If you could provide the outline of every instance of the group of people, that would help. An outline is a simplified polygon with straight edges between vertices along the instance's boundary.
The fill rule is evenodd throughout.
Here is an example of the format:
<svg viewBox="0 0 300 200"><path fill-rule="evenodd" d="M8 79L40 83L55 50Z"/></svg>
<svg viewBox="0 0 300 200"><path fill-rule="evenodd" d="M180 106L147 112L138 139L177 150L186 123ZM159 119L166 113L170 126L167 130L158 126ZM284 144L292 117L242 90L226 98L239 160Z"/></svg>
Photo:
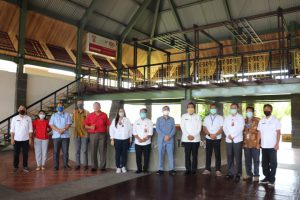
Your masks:
<svg viewBox="0 0 300 200"><path fill-rule="evenodd" d="M90 113L84 109L84 102L80 99L72 115L64 111L64 103L58 103L57 112L52 115L49 122L46 118L46 113L41 110L37 118L33 123L30 117L26 115L26 107L20 106L18 110L19 114L12 119L10 127L11 142L14 146L14 171L18 171L20 149L23 153L23 171L28 173L28 155L29 145L34 143L37 166L36 170L45 170L45 165L49 140L49 131L52 130L54 170L59 170L59 156L62 148L64 169L70 169L69 160L70 127L74 123L73 135L75 144L76 170L79 170L82 162L85 170L88 170L88 147L91 151L91 171L96 171L99 167L103 172L106 168L107 141L110 135L111 144L115 149L116 173L127 173L126 168L128 149L134 138L137 169L136 173L148 173L149 161L151 149L151 138L153 134L153 122L147 118L147 109L141 109L138 120L132 124L126 116L124 108L119 108L114 119L110 122L106 114L102 112L100 103L96 102L93 105L94 112ZM247 107L245 119L239 112L239 105L233 102L230 107L230 114L224 118L218 112L216 104L211 104L209 114L205 117L203 125L201 117L196 113L195 104L191 101L187 106L187 113L182 115L180 126L182 134L181 141L184 147L186 176L196 174L198 166L198 151L201 139L200 135L201 131L206 135L206 162L205 169L202 174L211 176L211 163L212 153L215 152L215 176L222 176L221 167L221 144L222 136L225 135L225 140L227 159L227 170L226 179L240 181L242 173L242 150L244 150L246 174L243 180L259 181L260 148L262 151L262 167L265 178L260 181L264 184L274 186L277 164L277 151L279 147L281 122L272 115L273 107L269 104L264 105L264 116L261 120L255 116L254 107ZM158 175L162 175L164 171L164 160L165 152L167 153L169 174L175 176L174 157L174 141L176 129L174 118L170 116L170 109L167 105L162 110L162 116L157 119L156 126L158 153ZM100 165L98 165L98 153L100 157Z"/></svg>

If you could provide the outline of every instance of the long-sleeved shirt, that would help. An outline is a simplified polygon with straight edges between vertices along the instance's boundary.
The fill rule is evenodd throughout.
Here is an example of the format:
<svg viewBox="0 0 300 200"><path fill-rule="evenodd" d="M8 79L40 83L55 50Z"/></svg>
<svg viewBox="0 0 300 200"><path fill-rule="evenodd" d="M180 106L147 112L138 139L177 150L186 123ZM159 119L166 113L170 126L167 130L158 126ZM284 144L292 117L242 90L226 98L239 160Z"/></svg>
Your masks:
<svg viewBox="0 0 300 200"><path fill-rule="evenodd" d="M201 118L199 115L195 114L195 113L191 115L187 113L182 115L181 122L180 126L182 131L182 136L181 141L184 142L200 142L200 133L202 125ZM190 135L194 137L194 139L193 140L189 140L188 137Z"/></svg>
<svg viewBox="0 0 300 200"><path fill-rule="evenodd" d="M135 136L137 135L142 139L148 136L152 136L153 134L153 124L151 120L146 118L144 119L140 119L135 122L133 126L133 135ZM151 144L151 138L150 138L146 141L140 143L135 137L135 144L140 145L146 145Z"/></svg>
<svg viewBox="0 0 300 200"><path fill-rule="evenodd" d="M245 124L245 120L244 120L243 116L238 113L235 116L231 115L231 114L226 117L224 121L223 129L226 136L226 142L229 143L238 143L243 141L243 132ZM233 138L233 140L230 140L228 137L230 134Z"/></svg>
<svg viewBox="0 0 300 200"><path fill-rule="evenodd" d="M167 118L163 116L162 116L158 118L156 124L156 131L158 134L158 143L161 144L165 142L164 139L165 136L170 136L171 138L168 142L168 143L172 143L174 142L175 128L175 122L173 117L169 117L169 115Z"/></svg>
<svg viewBox="0 0 300 200"><path fill-rule="evenodd" d="M130 120L128 118L124 117L125 118L120 119L116 127L115 123L116 119L113 120L109 129L110 137L112 139L124 140L132 137L132 126Z"/></svg>
<svg viewBox="0 0 300 200"><path fill-rule="evenodd" d="M33 132L32 121L30 117L26 115L25 114L22 118L20 115L18 115L14 117L13 116L10 127L10 132L13 132L14 134L14 140L17 141L25 141L29 140L29 133L31 133Z"/></svg>
<svg viewBox="0 0 300 200"><path fill-rule="evenodd" d="M54 126L60 129L64 129L66 126L66 125L70 125L72 124L72 120L70 114L66 112L60 113L56 112L58 113L55 113L51 116L49 124L50 126ZM69 130L66 131L62 134L61 134L54 130L52 130L53 134L52 137L53 139L62 138L70 138L70 135Z"/></svg>

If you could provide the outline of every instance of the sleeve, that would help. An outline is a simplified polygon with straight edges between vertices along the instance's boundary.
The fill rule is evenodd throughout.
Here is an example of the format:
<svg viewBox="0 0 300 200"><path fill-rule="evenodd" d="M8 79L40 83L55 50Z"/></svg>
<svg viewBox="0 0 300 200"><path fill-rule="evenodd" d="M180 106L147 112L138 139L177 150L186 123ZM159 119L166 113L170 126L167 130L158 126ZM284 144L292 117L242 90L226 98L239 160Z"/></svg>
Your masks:
<svg viewBox="0 0 300 200"><path fill-rule="evenodd" d="M172 127L170 136L173 137L175 135L176 131L175 122L174 118L172 118Z"/></svg>
<svg viewBox="0 0 300 200"><path fill-rule="evenodd" d="M73 124L72 123L72 119L70 114L68 112L67 117L66 124L69 125Z"/></svg>
<svg viewBox="0 0 300 200"><path fill-rule="evenodd" d="M29 133L31 133L33 132L32 120L29 116L28 119L29 117L29 131L28 129Z"/></svg>
<svg viewBox="0 0 300 200"><path fill-rule="evenodd" d="M36 128L36 121L35 119L32 123L33 128L33 132ZM48 124L47 125L48 127Z"/></svg>
<svg viewBox="0 0 300 200"><path fill-rule="evenodd" d="M135 135L139 135L137 133L136 127L136 123L137 123L136 121L133 125L133 133L134 137Z"/></svg>
<svg viewBox="0 0 300 200"><path fill-rule="evenodd" d="M197 123L195 132L193 134L195 135L193 136L198 135L199 135L201 131L202 125L202 121L200 116L198 115L197 114L197 119L198 123Z"/></svg>
<svg viewBox="0 0 300 200"><path fill-rule="evenodd" d="M184 135L189 135L186 129L186 123L185 125L184 114L181 118L180 128L181 128L183 136Z"/></svg>
<svg viewBox="0 0 300 200"><path fill-rule="evenodd" d="M203 125L204 126L206 127L208 122L207 123L208 119L208 116L207 116L204 118Z"/></svg>
<svg viewBox="0 0 300 200"><path fill-rule="evenodd" d="M152 136L153 134L153 124L151 120L149 120L149 125L148 123L149 127L149 131L148 135Z"/></svg>
<svg viewBox="0 0 300 200"><path fill-rule="evenodd" d="M15 133L15 118L12 118L12 120L10 126L10 131L11 133Z"/></svg>
<svg viewBox="0 0 300 200"><path fill-rule="evenodd" d="M50 122L49 120L49 125L54 125L54 115L55 114L51 115Z"/></svg>
<svg viewBox="0 0 300 200"><path fill-rule="evenodd" d="M83 123L85 123L83 124L89 126L90 124L90 118L91 114L88 114Z"/></svg>
<svg viewBox="0 0 300 200"><path fill-rule="evenodd" d="M128 118L127 121L128 124L129 130L128 129L130 137L132 137L132 135L133 129L132 131L133 127L130 120Z"/></svg>
<svg viewBox="0 0 300 200"><path fill-rule="evenodd" d="M156 125L156 131L160 136L162 134L162 130L160 128L160 120L159 119L161 118L157 118Z"/></svg>
<svg viewBox="0 0 300 200"><path fill-rule="evenodd" d="M107 115L106 116L106 125L108 126L112 125L111 124Z"/></svg>
<svg viewBox="0 0 300 200"><path fill-rule="evenodd" d="M278 119L276 125L276 130L280 130L281 128L281 123Z"/></svg>
<svg viewBox="0 0 300 200"><path fill-rule="evenodd" d="M111 140L112 139L114 139L114 135L116 130L115 123L115 118L112 122L112 123L109 128L109 132Z"/></svg>
<svg viewBox="0 0 300 200"><path fill-rule="evenodd" d="M223 128L224 134L227 136L230 134L228 128L228 118L226 118L224 119Z"/></svg>
<svg viewBox="0 0 300 200"><path fill-rule="evenodd" d="M75 119L75 111L74 109L72 116L72 120L74 123Z"/></svg>
<svg viewBox="0 0 300 200"><path fill-rule="evenodd" d="M221 115L220 120L220 128L223 127L224 121L224 119Z"/></svg>

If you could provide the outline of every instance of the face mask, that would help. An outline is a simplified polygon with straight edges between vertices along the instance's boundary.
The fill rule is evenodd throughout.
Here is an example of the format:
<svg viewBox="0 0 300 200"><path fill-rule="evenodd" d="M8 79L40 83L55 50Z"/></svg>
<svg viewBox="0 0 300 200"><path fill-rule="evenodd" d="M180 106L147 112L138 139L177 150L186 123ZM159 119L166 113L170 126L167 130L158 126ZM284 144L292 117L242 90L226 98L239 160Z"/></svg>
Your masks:
<svg viewBox="0 0 300 200"><path fill-rule="evenodd" d="M140 115L141 118L144 119L146 118L146 113L145 112L141 112Z"/></svg>
<svg viewBox="0 0 300 200"><path fill-rule="evenodd" d="M39 118L42 119L44 119L45 118L45 114L39 114Z"/></svg>
<svg viewBox="0 0 300 200"><path fill-rule="evenodd" d="M24 115L25 114L25 110L20 110L19 113L20 115Z"/></svg>
<svg viewBox="0 0 300 200"><path fill-rule="evenodd" d="M195 109L193 108L188 108L187 111L189 114L193 114Z"/></svg>
<svg viewBox="0 0 300 200"><path fill-rule="evenodd" d="M163 113L164 116L168 116L170 111L166 110L164 110Z"/></svg>
<svg viewBox="0 0 300 200"><path fill-rule="evenodd" d="M83 109L84 108L84 104L79 104L76 106L80 109Z"/></svg>
<svg viewBox="0 0 300 200"><path fill-rule="evenodd" d="M63 112L64 108L63 106L58 106L57 109L58 112Z"/></svg>
<svg viewBox="0 0 300 200"><path fill-rule="evenodd" d="M124 117L125 113L124 112L120 112L118 113L120 117Z"/></svg>
<svg viewBox="0 0 300 200"><path fill-rule="evenodd" d="M211 110L210 108L210 113L213 115L217 113L217 109L213 108Z"/></svg>
<svg viewBox="0 0 300 200"><path fill-rule="evenodd" d="M246 114L247 118L252 118L253 116L253 112L247 112Z"/></svg>
<svg viewBox="0 0 300 200"><path fill-rule="evenodd" d="M230 113L233 115L235 115L237 113L237 109L230 109Z"/></svg>
<svg viewBox="0 0 300 200"><path fill-rule="evenodd" d="M271 111L264 111L264 113L266 116L270 116L271 115Z"/></svg>

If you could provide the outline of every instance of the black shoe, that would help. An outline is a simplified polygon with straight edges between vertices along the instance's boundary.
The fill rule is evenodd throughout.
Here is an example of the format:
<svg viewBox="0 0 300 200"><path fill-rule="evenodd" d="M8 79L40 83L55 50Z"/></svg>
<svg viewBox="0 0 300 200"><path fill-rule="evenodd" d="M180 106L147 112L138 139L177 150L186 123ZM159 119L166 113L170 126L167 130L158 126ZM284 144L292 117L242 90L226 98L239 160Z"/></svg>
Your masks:
<svg viewBox="0 0 300 200"><path fill-rule="evenodd" d="M224 177L228 180L229 180L233 179L233 175L227 175Z"/></svg>
<svg viewBox="0 0 300 200"><path fill-rule="evenodd" d="M68 165L67 165L65 166L64 167L65 170L70 170L72 168Z"/></svg>
<svg viewBox="0 0 300 200"><path fill-rule="evenodd" d="M101 171L106 171L106 168L101 168Z"/></svg>
<svg viewBox="0 0 300 200"><path fill-rule="evenodd" d="M176 171L175 170L171 170L170 172L169 170L169 175L173 176L176 175Z"/></svg>
<svg viewBox="0 0 300 200"><path fill-rule="evenodd" d="M76 171L80 170L80 166L76 166L75 169Z"/></svg>
<svg viewBox="0 0 300 200"><path fill-rule="evenodd" d="M18 168L14 168L13 172L17 172L18 170Z"/></svg>
<svg viewBox="0 0 300 200"><path fill-rule="evenodd" d="M192 175L196 175L196 171L192 171L191 173Z"/></svg>
<svg viewBox="0 0 300 200"><path fill-rule="evenodd" d="M267 178L265 178L259 181L261 182L259 183L264 184L268 184L269 182Z"/></svg>
<svg viewBox="0 0 300 200"><path fill-rule="evenodd" d="M138 174L142 173L142 170L138 170L134 173Z"/></svg>
<svg viewBox="0 0 300 200"><path fill-rule="evenodd" d="M90 168L87 166L86 166L84 167L84 171L86 171Z"/></svg>
<svg viewBox="0 0 300 200"><path fill-rule="evenodd" d="M156 173L156 174L161 176L161 174L162 176L164 172L162 170L158 170Z"/></svg>
<svg viewBox="0 0 300 200"><path fill-rule="evenodd" d="M143 173L148 174L150 172L147 170L143 170Z"/></svg>
<svg viewBox="0 0 300 200"><path fill-rule="evenodd" d="M92 168L91 170L92 172L96 172L98 170L96 168Z"/></svg>
<svg viewBox="0 0 300 200"><path fill-rule="evenodd" d="M239 182L240 180L240 176L236 176L234 180L235 182Z"/></svg>
<svg viewBox="0 0 300 200"><path fill-rule="evenodd" d="M60 169L58 167L54 167L54 171L58 171Z"/></svg>
<svg viewBox="0 0 300 200"><path fill-rule="evenodd" d="M185 171L184 176L190 176L191 175L191 171Z"/></svg>

